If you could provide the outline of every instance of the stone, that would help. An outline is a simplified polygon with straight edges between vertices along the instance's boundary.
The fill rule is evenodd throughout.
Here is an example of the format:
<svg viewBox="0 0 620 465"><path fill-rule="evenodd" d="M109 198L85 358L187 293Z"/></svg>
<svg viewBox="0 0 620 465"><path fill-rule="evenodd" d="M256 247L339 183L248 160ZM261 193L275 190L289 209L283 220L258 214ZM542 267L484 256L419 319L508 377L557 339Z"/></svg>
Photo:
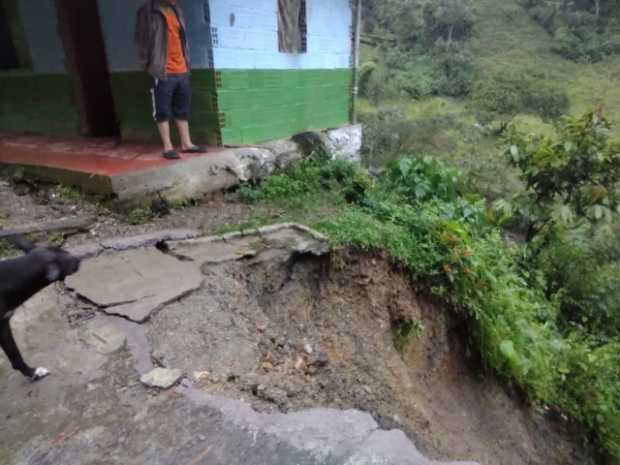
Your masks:
<svg viewBox="0 0 620 465"><path fill-rule="evenodd" d="M317 351L316 353L309 357L308 364L309 366L319 368L323 368L329 365L329 357L327 353L323 351Z"/></svg>
<svg viewBox="0 0 620 465"><path fill-rule="evenodd" d="M363 130L361 125L353 125L336 129L325 131L322 137L327 152L331 155L332 159L341 160L357 163L361 162L361 152L363 136Z"/></svg>
<svg viewBox="0 0 620 465"><path fill-rule="evenodd" d="M172 387L180 380L183 375L182 370L174 369L155 368L155 369L144 375L139 379L143 384L149 387L157 388L166 390Z"/></svg>
<svg viewBox="0 0 620 465"><path fill-rule="evenodd" d="M249 147L245 148L234 149L233 151L237 161L231 168L241 182L246 182L252 180L260 179L269 176L275 169L276 157L273 152L264 148Z"/></svg>

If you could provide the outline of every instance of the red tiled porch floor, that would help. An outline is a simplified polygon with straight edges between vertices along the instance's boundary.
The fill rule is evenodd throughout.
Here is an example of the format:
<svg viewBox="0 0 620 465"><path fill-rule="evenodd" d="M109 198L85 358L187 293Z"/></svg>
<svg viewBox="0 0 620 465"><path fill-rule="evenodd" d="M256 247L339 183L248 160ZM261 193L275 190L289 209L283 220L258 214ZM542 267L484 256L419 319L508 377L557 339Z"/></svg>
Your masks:
<svg viewBox="0 0 620 465"><path fill-rule="evenodd" d="M0 164L39 166L104 176L114 176L166 166L192 159L206 156L223 151L222 147L209 147L209 153L197 155L182 154L182 160L174 161L163 159L160 146L152 144L128 142L119 142L109 139L94 139L74 137L56 138L40 136L0 134Z"/></svg>

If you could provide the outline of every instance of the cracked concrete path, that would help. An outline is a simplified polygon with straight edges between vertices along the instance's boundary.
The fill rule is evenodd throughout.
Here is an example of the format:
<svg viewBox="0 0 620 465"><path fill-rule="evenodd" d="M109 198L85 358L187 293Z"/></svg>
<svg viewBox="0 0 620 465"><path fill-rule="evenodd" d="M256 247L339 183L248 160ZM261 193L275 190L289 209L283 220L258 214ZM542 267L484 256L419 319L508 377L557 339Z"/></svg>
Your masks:
<svg viewBox="0 0 620 465"><path fill-rule="evenodd" d="M162 243L154 236L132 239L132 246L93 247L79 274L67 282L67 288L49 288L29 301L14 317L13 326L24 356L34 364L48 367L53 375L34 385L10 368L4 356L0 356L0 465L101 465L105 464L200 465L428 465L435 463L424 458L402 431L382 431L370 414L354 410L314 409L291 413L257 413L245 401L208 394L189 375L176 387L167 391L150 389L140 383L140 376L158 366L143 322L183 307L187 295L200 288L205 293L209 267L258 256L323 255L329 250L324 238L305 228L294 225L283 225L246 233L237 233L215 238L194 238ZM227 349L234 355L236 348L232 341ZM82 310L93 303L90 314ZM174 335L159 334L164 339Z"/></svg>

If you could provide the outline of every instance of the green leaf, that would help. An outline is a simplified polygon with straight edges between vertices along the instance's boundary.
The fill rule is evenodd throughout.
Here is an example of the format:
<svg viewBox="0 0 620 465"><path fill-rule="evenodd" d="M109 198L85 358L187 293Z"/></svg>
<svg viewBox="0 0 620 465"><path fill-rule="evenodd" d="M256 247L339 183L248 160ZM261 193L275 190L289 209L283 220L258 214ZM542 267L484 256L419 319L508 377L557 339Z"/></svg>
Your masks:
<svg viewBox="0 0 620 465"><path fill-rule="evenodd" d="M514 343L510 340L504 340L500 345L500 350L503 355L508 359L512 361L516 360L517 356L514 346Z"/></svg>
<svg viewBox="0 0 620 465"><path fill-rule="evenodd" d="M604 217L604 212L602 207L598 205L596 205L593 210L595 219L598 220L602 219L603 215Z"/></svg>

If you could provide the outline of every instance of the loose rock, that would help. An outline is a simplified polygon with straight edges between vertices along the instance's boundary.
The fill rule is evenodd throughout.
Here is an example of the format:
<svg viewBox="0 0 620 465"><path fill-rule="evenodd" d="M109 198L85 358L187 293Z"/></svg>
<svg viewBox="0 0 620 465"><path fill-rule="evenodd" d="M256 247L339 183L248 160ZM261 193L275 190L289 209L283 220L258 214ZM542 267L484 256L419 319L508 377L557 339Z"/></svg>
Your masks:
<svg viewBox="0 0 620 465"><path fill-rule="evenodd" d="M183 374L179 369L171 369L157 368L144 375L140 379L140 381L147 386L162 389L168 389L174 386L179 381Z"/></svg>

